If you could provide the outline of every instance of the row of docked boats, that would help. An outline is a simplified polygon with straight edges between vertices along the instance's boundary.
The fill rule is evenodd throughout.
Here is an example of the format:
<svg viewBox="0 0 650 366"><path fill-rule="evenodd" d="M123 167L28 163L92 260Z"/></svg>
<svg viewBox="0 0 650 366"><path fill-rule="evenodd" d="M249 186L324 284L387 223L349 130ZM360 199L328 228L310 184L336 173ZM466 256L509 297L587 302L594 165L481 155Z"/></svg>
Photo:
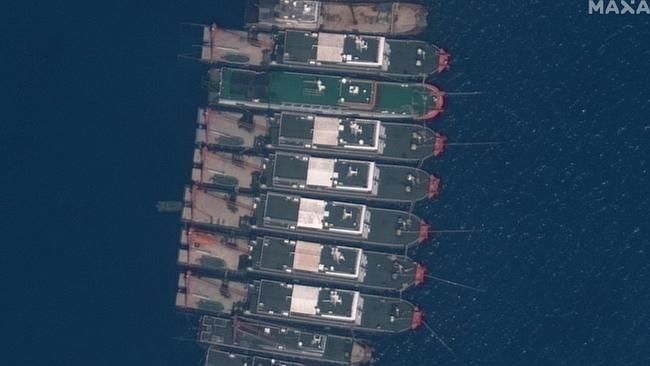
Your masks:
<svg viewBox="0 0 650 366"><path fill-rule="evenodd" d="M401 295L426 281L426 267L408 256L408 249L429 239L430 225L412 212L415 203L439 196L440 178L419 168L424 160L442 154L446 138L423 123L441 113L445 94L433 85L415 81L446 70L450 56L443 50L425 42L394 37L420 33L426 26L426 9L417 4L391 3L358 3L276 0L257 0L247 3L247 30L227 30L211 24L202 28L199 60L211 66L207 76L208 106L198 110L191 182L185 189L182 205L177 308L196 315L197 340L208 348L205 365L359 365L373 362L373 350L369 342L356 338L376 334L392 334L418 328L422 323L423 311Z"/></svg>

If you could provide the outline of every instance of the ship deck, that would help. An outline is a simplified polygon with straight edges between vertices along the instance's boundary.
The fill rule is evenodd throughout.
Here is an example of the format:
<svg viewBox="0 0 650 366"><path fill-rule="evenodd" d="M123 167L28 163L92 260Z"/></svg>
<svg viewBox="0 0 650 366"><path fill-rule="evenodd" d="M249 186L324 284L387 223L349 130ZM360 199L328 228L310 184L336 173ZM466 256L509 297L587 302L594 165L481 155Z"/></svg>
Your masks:
<svg viewBox="0 0 650 366"><path fill-rule="evenodd" d="M259 0L251 7L255 13L253 17L261 27L270 28L276 27L294 29L316 30L320 29L338 32L354 32L370 34L384 34L411 35L420 33L427 27L427 9L423 5L408 3L371 3L341 3L300 0L296 1L266 0Z"/></svg>
<svg viewBox="0 0 650 366"><path fill-rule="evenodd" d="M184 207L182 216L183 220L201 224L215 225L215 226L231 228L239 228L242 220L253 215L254 210L253 199L251 196L241 195L237 195L235 199L232 193L203 189L196 187L186 189L184 201L188 207Z"/></svg>
<svg viewBox="0 0 650 366"><path fill-rule="evenodd" d="M225 188L233 188L237 187L246 188L251 188L255 179L254 176L259 174L262 169L262 158L257 156L236 154L226 152L212 151L205 147L200 148L196 147L194 157L194 163L199 166L192 169L192 181L199 184L213 185Z"/></svg>
<svg viewBox="0 0 650 366"><path fill-rule="evenodd" d="M316 33L301 31L289 31L284 32L283 49L283 62L289 64L294 63L306 65L325 65L351 67L356 67L364 70L373 69L378 70L387 69L384 57L384 52L386 40L382 37L367 35L350 35L330 33Z"/></svg>
<svg viewBox="0 0 650 366"><path fill-rule="evenodd" d="M218 145L223 147L238 148L250 148L254 146L255 140L258 136L266 136L269 132L269 128L267 118L262 115L249 115L251 121L247 121L246 115L238 112L231 112L219 110L214 110L209 109L199 109L197 120L200 127L197 131L196 140L197 144L202 145Z"/></svg>
<svg viewBox="0 0 650 366"><path fill-rule="evenodd" d="M201 60L208 63L226 63L248 65L261 65L268 61L268 55L272 52L275 42L272 35L265 33L258 33L254 41L250 40L248 32L220 28L215 25L204 27Z"/></svg>
<svg viewBox="0 0 650 366"><path fill-rule="evenodd" d="M327 30L365 33L380 34L418 34L426 28L426 9L422 5L414 4L394 3L350 4L330 3L322 4L322 29Z"/></svg>
<svg viewBox="0 0 650 366"><path fill-rule="evenodd" d="M358 318L357 308L359 304L360 294L356 291L341 290L299 285L289 285L275 281L261 280L255 288L256 294L251 293L252 304L255 308L251 310L259 314L280 314L293 315L317 319L332 320L354 325Z"/></svg>
<svg viewBox="0 0 650 366"><path fill-rule="evenodd" d="M251 254L254 266L262 270L280 273L291 273L297 275L303 273L321 278L323 282L333 281L353 284L360 287L389 290L403 290L414 284L416 265L414 261L407 257L349 247L291 240L273 237L257 238L257 243Z"/></svg>
<svg viewBox="0 0 650 366"><path fill-rule="evenodd" d="M231 353L222 351L215 348L210 348L206 355L205 366L306 366L305 364L301 363L285 361L279 359L248 355Z"/></svg>
<svg viewBox="0 0 650 366"><path fill-rule="evenodd" d="M341 364L349 364L352 358L353 353L359 353L359 348L364 348L350 338L316 333L291 328L259 323L240 319L232 320L221 319L207 316L201 318L201 327L199 335L200 341L209 344L231 346L247 350L251 350L265 354L271 354L284 355L330 363Z"/></svg>
<svg viewBox="0 0 650 366"><path fill-rule="evenodd" d="M304 152L317 155L340 156L363 159L384 159L388 161L416 161L428 158L434 154L440 136L425 126L414 124L382 122L381 121L331 117L308 114L283 112L275 115L271 121L263 115L248 115L252 124L241 124L245 118L242 113L205 109L199 109L198 116L197 145L214 147L230 151L264 147L274 150Z"/></svg>
<svg viewBox="0 0 650 366"><path fill-rule="evenodd" d="M202 231L192 228L188 229L183 229L181 233L181 244L183 248L179 250L179 256L178 261L180 264L209 270L227 271L238 271L241 265L241 257L249 255L249 242L247 239L216 233Z"/></svg>
<svg viewBox="0 0 650 366"><path fill-rule="evenodd" d="M223 281L219 279L208 277L201 277L194 275L188 273L185 277L184 284L185 293L177 293L177 305L184 308L210 312L214 314L227 315L231 314L235 304L241 303L246 301L248 288L246 284L235 282L229 282L225 287Z"/></svg>
<svg viewBox="0 0 650 366"><path fill-rule="evenodd" d="M390 53L389 55L390 63L387 68L387 72L392 74L415 75L427 75L437 71L439 67L439 50L429 43L417 40L395 39L388 39L386 42Z"/></svg>
<svg viewBox="0 0 650 366"><path fill-rule="evenodd" d="M362 294L356 291L297 285L290 285L273 281L264 280L256 282L250 293L249 310L258 315L268 317L288 317L313 324L329 325L347 328L354 328L368 331L391 332L400 332L411 328L415 307L408 302L395 298Z"/></svg>
<svg viewBox="0 0 650 366"><path fill-rule="evenodd" d="M268 193L264 200L264 205L257 211L257 215L266 227L274 227L286 229L296 228L335 232L350 235L361 236L364 232L364 221L367 209L365 205L303 198L298 196L273 193Z"/></svg>
<svg viewBox="0 0 650 366"><path fill-rule="evenodd" d="M284 112L276 115L270 131L270 142L280 148L291 149L301 149L319 151L327 150L345 152L363 157L379 155L388 158L411 160L419 160L424 159L432 155L436 146L436 139L438 135L432 130L422 125L384 122L373 120L366 120L330 117L308 114Z"/></svg>
<svg viewBox="0 0 650 366"><path fill-rule="evenodd" d="M290 107L314 109L324 112L339 113L341 111L365 111L369 114L379 114L421 118L441 108L442 98L434 87L411 83L382 82L357 79L349 79L344 77L277 71L262 73L246 70L222 68L219 76L215 76L215 69L210 72L211 78L220 80L218 95L211 95L209 99L213 101L265 103L271 108Z"/></svg>
<svg viewBox="0 0 650 366"><path fill-rule="evenodd" d="M374 174L376 165L372 162L338 159L319 158L301 154L289 153L278 153L270 158L263 175L267 183L276 187L295 188L299 189L310 188L322 190L364 193L373 193L375 185Z"/></svg>
<svg viewBox="0 0 650 366"><path fill-rule="evenodd" d="M277 131L272 138L272 142L276 143L281 146L303 146L312 148L325 147L354 150L366 152L372 152L380 149L381 127L381 122L373 120L354 120L314 115L282 112L277 118L279 121Z"/></svg>
<svg viewBox="0 0 650 366"><path fill-rule="evenodd" d="M272 271L288 271L305 272L337 278L352 280L362 282L365 277L362 271L362 259L365 258L361 249L314 243L302 241L295 241L272 237L264 237L261 244L253 254L254 259L258 264L260 268Z"/></svg>
<svg viewBox="0 0 650 366"><path fill-rule="evenodd" d="M422 224L418 217L405 211L367 207L366 205L343 202L308 199L293 195L273 193L267 193L258 203L256 212L257 222L265 227L291 231L312 232L316 234L325 235L374 245L387 246L409 246L426 239L427 226Z"/></svg>
<svg viewBox="0 0 650 366"><path fill-rule="evenodd" d="M258 23L264 26L273 27L283 25L297 29L317 29L320 23L321 5L320 1L306 0L287 1L273 0L258 0L257 4L255 4L255 8L258 9Z"/></svg>

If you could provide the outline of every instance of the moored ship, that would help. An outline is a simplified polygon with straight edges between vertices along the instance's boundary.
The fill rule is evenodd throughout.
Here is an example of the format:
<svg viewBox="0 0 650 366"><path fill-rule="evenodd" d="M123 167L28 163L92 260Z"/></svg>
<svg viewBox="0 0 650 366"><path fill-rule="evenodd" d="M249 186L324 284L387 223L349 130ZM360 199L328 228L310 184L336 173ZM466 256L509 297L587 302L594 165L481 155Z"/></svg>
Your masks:
<svg viewBox="0 0 650 366"><path fill-rule="evenodd" d="M247 318L313 326L338 328L371 333L396 333L418 328L422 323L422 311L410 302L402 299L367 294L356 291L314 286L297 285L268 280L262 280L245 283L187 273L179 275L179 291L175 304L180 308L222 316L228 316L241 314Z"/></svg>
<svg viewBox="0 0 650 366"><path fill-rule="evenodd" d="M428 158L441 155L445 151L446 137L422 125L350 118L331 117L312 114L283 112L270 117L248 113L206 109L199 109L197 120L199 125L196 136L197 145L228 151L287 151L310 154L314 156L362 159L393 163L416 163Z"/></svg>
<svg viewBox="0 0 650 366"><path fill-rule="evenodd" d="M286 361L285 360L252 355L248 355L240 353L234 353L222 351L215 347L210 347L206 353L204 366L307 366L305 363Z"/></svg>
<svg viewBox="0 0 650 366"><path fill-rule="evenodd" d="M425 241L429 235L430 226L412 213L400 210L371 207L363 204L306 198L291 194L273 193L250 195L193 186L186 188L184 198L185 206L182 212L182 220L198 227L225 232L244 234L252 233L284 236L288 235L298 239L334 241L357 246L365 246L385 249L400 250Z"/></svg>
<svg viewBox="0 0 650 366"><path fill-rule="evenodd" d="M328 1L290 0L248 0L246 14L248 26L266 29L278 28L283 29L319 30L339 32L353 32L375 34L410 35L421 33L426 29L428 10L423 5L403 2L357 3L339 3Z"/></svg>
<svg viewBox="0 0 650 366"><path fill-rule="evenodd" d="M224 319L205 315L200 318L199 329L199 342L206 344L240 352L255 352L274 357L282 357L288 359L295 359L304 362L332 365L346 365L355 366L369 363L372 359L372 349L365 344L348 337L317 333L278 325L250 320L236 316L231 319Z"/></svg>
<svg viewBox="0 0 650 366"><path fill-rule="evenodd" d="M380 36L356 34L343 34L297 30L291 30L268 33L251 32L223 29L216 25L204 26L200 60L205 63L228 66L259 68L274 68L315 72L346 72L356 74L366 74L391 78L414 78L421 79L435 73L439 73L449 68L450 54L443 50L423 41L407 39L393 39Z"/></svg>
<svg viewBox="0 0 650 366"><path fill-rule="evenodd" d="M182 230L178 260L179 265L190 268L212 273L227 273L241 276L250 275L256 278L267 278L313 284L331 284L342 287L375 291L402 291L425 282L426 268L406 256L365 250L358 248L268 236L262 236L251 239L189 227Z"/></svg>
<svg viewBox="0 0 650 366"><path fill-rule="evenodd" d="M195 148L192 182L201 186L215 188L232 189L243 192L269 191L273 192L298 193L306 197L346 199L374 203L400 204L413 203L427 198L431 199L439 195L440 179L418 168L406 166L380 164L370 161L316 157L304 154L289 152L278 152L265 157L240 154L222 151L214 151L205 146Z"/></svg>
<svg viewBox="0 0 650 366"><path fill-rule="evenodd" d="M250 70L226 68L213 68L208 73L208 104L215 105L266 110L316 113L330 115L399 120L408 119L429 120L437 116L442 110L444 103L444 93L434 86L426 83L403 83L360 79L338 76L279 71L257 72Z"/></svg>

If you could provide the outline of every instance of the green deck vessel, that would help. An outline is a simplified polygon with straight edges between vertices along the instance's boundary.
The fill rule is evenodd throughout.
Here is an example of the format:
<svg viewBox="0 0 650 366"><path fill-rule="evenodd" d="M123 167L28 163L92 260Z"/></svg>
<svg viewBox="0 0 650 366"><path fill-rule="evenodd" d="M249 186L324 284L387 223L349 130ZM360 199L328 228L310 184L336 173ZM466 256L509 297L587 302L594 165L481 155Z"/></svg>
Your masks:
<svg viewBox="0 0 650 366"><path fill-rule="evenodd" d="M418 83L403 83L357 79L340 76L312 74L282 71L257 72L249 70L226 68L215 68L208 71L208 101L210 105L232 106L265 110L317 113L341 116L354 116L364 118L393 119L408 119L429 120L437 116L442 110L444 102L443 93L433 85Z"/></svg>

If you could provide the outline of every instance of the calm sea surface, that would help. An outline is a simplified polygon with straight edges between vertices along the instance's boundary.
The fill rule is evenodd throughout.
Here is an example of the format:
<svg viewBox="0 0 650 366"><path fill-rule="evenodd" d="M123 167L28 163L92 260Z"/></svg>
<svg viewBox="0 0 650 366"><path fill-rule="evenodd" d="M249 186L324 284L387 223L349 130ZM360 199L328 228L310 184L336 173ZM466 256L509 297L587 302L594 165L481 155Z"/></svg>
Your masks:
<svg viewBox="0 0 650 366"><path fill-rule="evenodd" d="M650 16L588 16L586 1L499 1L452 0L431 2L430 30L423 37L450 50L454 56L452 70L434 81L449 92L481 92L473 96L450 95L447 112L433 124L456 143L498 141L496 146L450 146L445 156L424 166L443 177L443 197L417 208L438 229L473 229L471 234L440 234L414 254L435 276L480 288L479 292L432 280L407 297L427 310L427 322L451 350L446 349L428 330L376 340L379 365L567 365L650 365L650 292L648 166L650 134ZM155 201L178 198L189 177L196 107L204 100L201 66L176 59L184 37L180 22L218 22L225 27L240 27L244 11L240 1L192 1L47 2L39 5L15 1L3 6L5 21L0 22L5 94L1 131L3 254L3 335L3 365L153 365L186 366L200 363L201 351L185 339L195 337L174 310L178 216L157 214Z"/></svg>

